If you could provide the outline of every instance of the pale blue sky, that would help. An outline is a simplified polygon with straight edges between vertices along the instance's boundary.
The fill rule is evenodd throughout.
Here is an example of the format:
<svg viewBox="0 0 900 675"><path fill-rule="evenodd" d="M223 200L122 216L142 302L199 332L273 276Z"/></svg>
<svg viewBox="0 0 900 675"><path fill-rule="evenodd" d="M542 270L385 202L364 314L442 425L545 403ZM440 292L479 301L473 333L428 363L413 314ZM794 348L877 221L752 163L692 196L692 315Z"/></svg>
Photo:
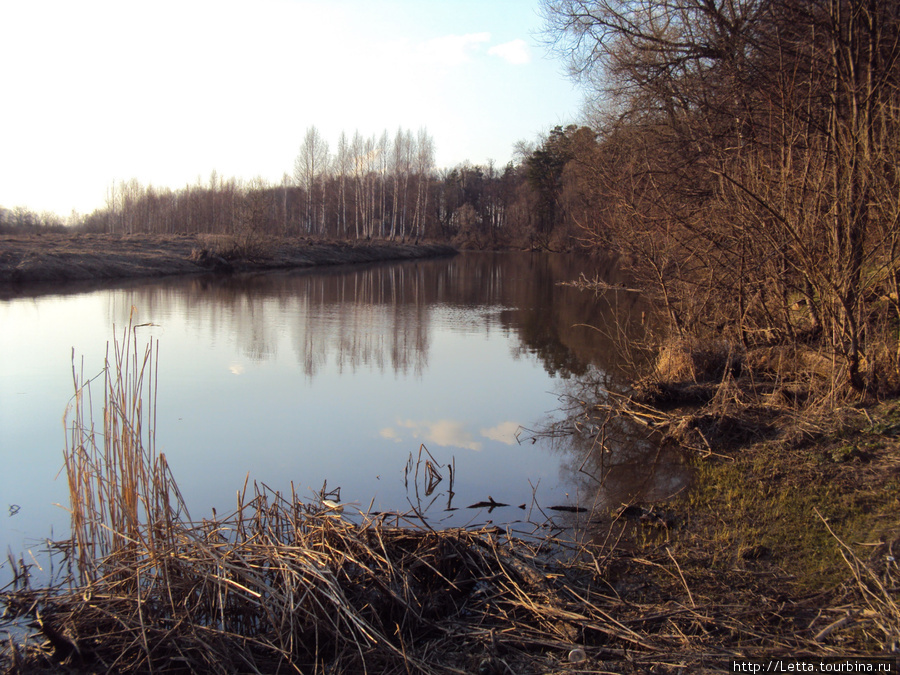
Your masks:
<svg viewBox="0 0 900 675"><path fill-rule="evenodd" d="M341 130L369 135L425 127L434 140L438 167L495 160L500 167L510 160L515 142L580 119L581 95L565 75L563 64L549 57L540 40L541 19L538 0L154 0L0 0L0 73L4 102L0 108L0 205L69 213L73 208L86 213L102 205L110 182L136 178L142 183L176 188L208 178L214 168L222 176L278 182L291 168L307 128L315 124L334 151Z"/></svg>

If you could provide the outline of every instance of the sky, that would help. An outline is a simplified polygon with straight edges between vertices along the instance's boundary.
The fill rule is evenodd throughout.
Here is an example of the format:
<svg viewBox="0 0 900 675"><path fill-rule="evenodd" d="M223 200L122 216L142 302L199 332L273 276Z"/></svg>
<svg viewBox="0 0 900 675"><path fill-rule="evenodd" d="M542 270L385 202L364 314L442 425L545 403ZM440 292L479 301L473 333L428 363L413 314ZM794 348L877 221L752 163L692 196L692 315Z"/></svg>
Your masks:
<svg viewBox="0 0 900 675"><path fill-rule="evenodd" d="M214 169L220 177L261 178L277 184L290 173L307 129L315 125L334 152L341 131L369 136L425 128L434 141L436 166L444 169L461 163L506 165L518 140L533 141L554 126L581 120L581 96L559 60L550 56L540 34L543 23L538 0L78 0L0 0L0 92L0 205L69 215L72 209L85 214L103 206L110 183L134 178L144 185L176 188L207 181Z"/></svg>

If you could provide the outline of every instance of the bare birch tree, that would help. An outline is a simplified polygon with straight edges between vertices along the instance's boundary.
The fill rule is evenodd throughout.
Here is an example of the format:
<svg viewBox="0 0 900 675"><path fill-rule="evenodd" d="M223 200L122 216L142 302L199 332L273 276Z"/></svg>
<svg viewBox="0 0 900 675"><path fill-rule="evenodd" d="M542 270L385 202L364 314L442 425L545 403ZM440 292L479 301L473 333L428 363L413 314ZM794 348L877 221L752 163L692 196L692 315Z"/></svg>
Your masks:
<svg viewBox="0 0 900 675"><path fill-rule="evenodd" d="M364 190L365 168L365 141L360 133L357 129L354 133L350 148L353 164L354 194L355 198L354 219L354 231L356 239L360 237L360 227L361 223L365 227L364 215L365 201Z"/></svg>
<svg viewBox="0 0 900 675"><path fill-rule="evenodd" d="M416 241L424 236L431 173L434 166L434 153L433 142L426 129L422 127L417 134L415 161L415 170L417 177L417 192L414 223Z"/></svg>
<svg viewBox="0 0 900 675"><path fill-rule="evenodd" d="M376 147L378 161L379 183L380 204L378 220L379 226L378 237L384 237L387 220L387 175L390 163L389 152L389 138L387 130L384 130L378 140Z"/></svg>
<svg viewBox="0 0 900 675"><path fill-rule="evenodd" d="M335 159L335 167L339 182L338 187L339 191L338 220L338 237L346 237L348 234L347 223L347 210L346 181L352 169L353 165L350 146L347 139L346 133L342 131L339 137L337 148L337 153Z"/></svg>
<svg viewBox="0 0 900 675"><path fill-rule="evenodd" d="M305 191L306 200L305 229L307 234L319 234L319 204L324 201L324 195L320 196L320 189L324 185L322 178L327 168L328 158L328 144L321 136L314 124L308 128L299 152L295 162L294 177L297 182Z"/></svg>
<svg viewBox="0 0 900 675"><path fill-rule="evenodd" d="M393 177L393 192L390 239L394 240L397 234L399 225L402 231L401 200L401 196L400 192L402 180L405 152L404 154L404 134L402 128L398 127L391 147L390 166Z"/></svg>

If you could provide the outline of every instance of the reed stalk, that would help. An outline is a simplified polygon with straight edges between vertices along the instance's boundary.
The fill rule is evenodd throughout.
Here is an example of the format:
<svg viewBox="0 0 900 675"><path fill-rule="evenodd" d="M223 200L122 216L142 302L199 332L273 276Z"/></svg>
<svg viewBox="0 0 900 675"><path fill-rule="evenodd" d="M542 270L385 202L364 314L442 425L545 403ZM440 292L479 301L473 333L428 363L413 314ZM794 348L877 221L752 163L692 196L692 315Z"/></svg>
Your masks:
<svg viewBox="0 0 900 675"><path fill-rule="evenodd" d="M167 532L185 508L173 480L164 456L156 452L155 433L158 342L148 341L139 344L139 331L147 324L135 324L133 310L128 325L108 348L101 375L86 380L83 369L77 370L73 359L74 398L66 417L68 430L65 457L65 470L69 488L72 524L72 542L80 583L95 582L101 572L101 562L112 556L153 555L157 547L164 544ZM102 431L95 429L92 384L101 379L103 383Z"/></svg>

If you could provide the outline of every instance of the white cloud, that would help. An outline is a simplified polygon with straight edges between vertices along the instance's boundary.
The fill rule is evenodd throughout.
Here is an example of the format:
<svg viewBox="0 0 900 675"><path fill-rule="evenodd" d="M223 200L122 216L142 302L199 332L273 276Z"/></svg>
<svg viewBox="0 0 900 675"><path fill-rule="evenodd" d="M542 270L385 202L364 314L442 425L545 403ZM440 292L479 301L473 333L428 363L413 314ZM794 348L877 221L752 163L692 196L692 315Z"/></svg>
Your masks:
<svg viewBox="0 0 900 675"><path fill-rule="evenodd" d="M485 32L460 35L447 35L429 40L422 45L420 49L424 56L442 65L449 66L456 66L471 61L472 55L478 51L481 44L490 41L490 33Z"/></svg>
<svg viewBox="0 0 900 675"><path fill-rule="evenodd" d="M474 439L471 433L466 430L461 422L447 419L435 421L416 421L412 420L398 421L397 425L410 430L413 439L422 439L427 442L442 447L457 447L477 451L481 449L482 444ZM385 429L380 432L384 438L396 438L396 431L392 429ZM386 432L395 436L386 435Z"/></svg>
<svg viewBox="0 0 900 675"><path fill-rule="evenodd" d="M508 421L499 424L491 428L480 429L480 434L487 439L510 445L514 445L518 442L516 435L521 426L517 422Z"/></svg>
<svg viewBox="0 0 900 675"><path fill-rule="evenodd" d="M401 439L396 429L389 427L387 427L380 430L379 435L384 438L390 440L394 441L399 442Z"/></svg>
<svg viewBox="0 0 900 675"><path fill-rule="evenodd" d="M493 46L488 50L488 54L496 56L513 65L522 65L530 63L531 59L530 50L528 45L523 39L517 39L512 41Z"/></svg>
<svg viewBox="0 0 900 675"><path fill-rule="evenodd" d="M478 451L482 449L483 443L479 441L467 430L462 422L448 419L435 420L397 420L395 427L387 427L380 430L379 435L386 439L399 442L406 436L414 440L422 441L442 447L455 447ZM506 421L489 428L481 428L479 432L480 436L489 440L513 446L518 442L517 434L521 427L518 422Z"/></svg>
<svg viewBox="0 0 900 675"><path fill-rule="evenodd" d="M454 446L477 451L481 449L481 443L474 440L471 434L464 429L463 425L459 422L448 420L441 420L429 426L426 438L431 441L442 447Z"/></svg>

